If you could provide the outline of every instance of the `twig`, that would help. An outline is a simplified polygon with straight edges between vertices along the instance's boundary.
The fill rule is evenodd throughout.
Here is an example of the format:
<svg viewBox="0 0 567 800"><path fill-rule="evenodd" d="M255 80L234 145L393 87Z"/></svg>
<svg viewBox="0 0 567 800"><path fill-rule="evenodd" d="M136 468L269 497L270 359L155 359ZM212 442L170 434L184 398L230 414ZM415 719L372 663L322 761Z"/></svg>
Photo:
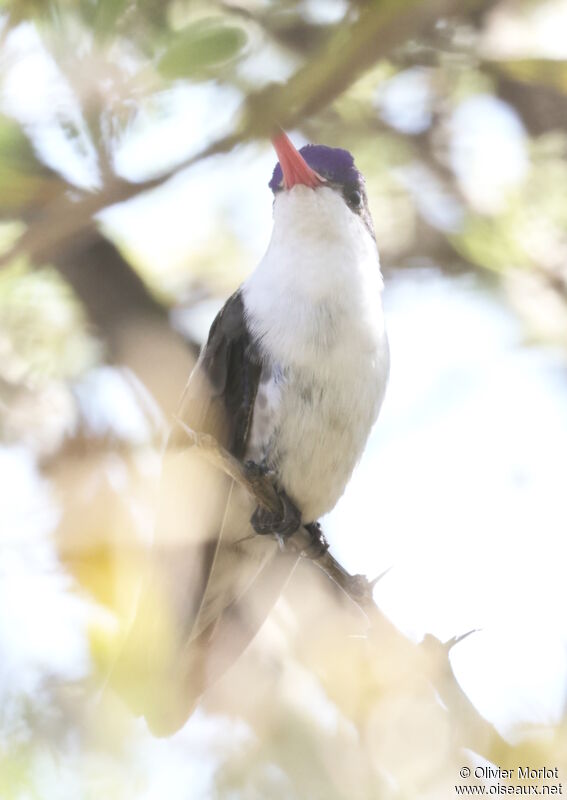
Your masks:
<svg viewBox="0 0 567 800"><path fill-rule="evenodd" d="M176 423L184 432L190 445L199 449L201 455L209 462L223 471L240 485L261 505L274 512L280 510L280 501L274 486L268 476L256 475L252 476L246 470L242 462L233 456L211 435L194 431L180 419L176 417ZM369 604L373 605L372 594L374 583L362 575L352 575L327 551L311 560L358 605L365 611ZM312 537L303 525L281 545L288 552L306 555L312 545Z"/></svg>
<svg viewBox="0 0 567 800"><path fill-rule="evenodd" d="M74 189L72 198L65 195L51 205L49 213L34 222L10 250L0 257L0 267L23 254L32 262L69 243L79 235L84 235L92 226L96 214L106 208L161 186L174 175L211 156L228 152L244 141L268 137L274 129L276 123L285 128L294 127L307 117L321 111L338 97L367 70L397 46L430 27L441 17L454 13L458 8L457 0L433 0L426 4L419 0L384 0L369 3L351 25L340 25L315 56L299 69L286 84L271 84L249 95L243 105L241 116L232 133L217 140L157 177L136 184L115 176L99 193L87 193Z"/></svg>
<svg viewBox="0 0 567 800"><path fill-rule="evenodd" d="M365 613L370 625L371 635L390 634L389 642L397 641L409 658L410 653L417 655L428 679L444 702L456 728L466 728L467 735L462 735L463 746L470 746L490 760L497 751L500 758L512 763L514 759L514 747L508 744L495 729L475 708L456 680L449 658L449 651L456 644L475 632L470 631L462 636L455 637L444 644L435 637L428 634L420 645L415 645L404 637L382 613L374 602L372 593L376 581L369 581L364 575L351 575L328 551L311 560ZM176 422L183 431L190 446L196 447L205 459L224 472L239 484L258 502L272 511L278 511L280 502L275 489L269 477L260 475L251 476L240 461L234 457L211 435L196 432L177 417ZM302 526L282 545L287 552L305 554L312 542L309 532Z"/></svg>
<svg viewBox="0 0 567 800"><path fill-rule="evenodd" d="M33 262L45 252L55 250L62 245L67 245L77 237L84 234L92 227L94 217L105 208L127 201L143 193L160 187L175 174L210 156L230 151L241 139L240 135L234 134L223 138L200 151L182 164L159 176L139 183L135 183L116 177L100 192L90 194L76 189L71 197L64 194L51 204L49 212L29 227L9 250L0 257L0 268L24 254Z"/></svg>

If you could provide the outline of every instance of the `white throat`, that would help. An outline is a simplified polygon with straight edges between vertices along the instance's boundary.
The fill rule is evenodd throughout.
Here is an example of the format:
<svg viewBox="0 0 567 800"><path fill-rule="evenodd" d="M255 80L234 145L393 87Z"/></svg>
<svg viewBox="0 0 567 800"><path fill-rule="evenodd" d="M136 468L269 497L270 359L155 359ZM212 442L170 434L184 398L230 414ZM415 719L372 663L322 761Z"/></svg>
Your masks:
<svg viewBox="0 0 567 800"><path fill-rule="evenodd" d="M381 306L382 282L375 242L362 221L335 191L326 186L314 190L299 186L277 195L274 207L274 229L266 255L242 288L249 329L259 342L268 366L258 393L247 457L267 464L277 472L280 483L303 514L304 521L311 522L331 509L340 497L365 444L382 402L388 371L388 350Z"/></svg>
<svg viewBox="0 0 567 800"><path fill-rule="evenodd" d="M315 190L297 184L292 190L278 193L274 203L274 228L266 254L254 272L244 284L244 301L252 333L262 339L268 353L284 364L308 360L321 355L321 350L336 344L338 339L353 333L353 326L360 334L367 326L383 328L380 299L382 284L376 243L359 216L350 210L338 192L328 187L321 187Z"/></svg>

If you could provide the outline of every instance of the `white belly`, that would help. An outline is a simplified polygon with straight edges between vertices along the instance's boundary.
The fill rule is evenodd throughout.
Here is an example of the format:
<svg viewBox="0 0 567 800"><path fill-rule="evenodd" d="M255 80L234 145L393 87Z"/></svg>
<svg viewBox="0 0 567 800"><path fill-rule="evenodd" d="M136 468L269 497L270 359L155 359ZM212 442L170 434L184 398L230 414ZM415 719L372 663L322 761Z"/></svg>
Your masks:
<svg viewBox="0 0 567 800"><path fill-rule="evenodd" d="M387 341L384 335L370 351L349 353L348 360L336 348L321 356L314 369L296 366L271 370L261 383L258 391L247 457L265 463L276 471L281 485L301 511L304 523L314 521L332 509L341 495L362 452L371 429L377 417L383 397L388 373L388 356Z"/></svg>
<svg viewBox="0 0 567 800"><path fill-rule="evenodd" d="M267 253L242 288L249 329L273 366L259 391L253 418L248 457L275 468L282 486L302 512L304 522L312 522L332 508L340 497L361 453L381 405L388 373L388 351L381 306L382 281L376 243L361 217L350 210L339 191L328 185L314 190L299 185L277 194L274 203L274 229Z"/></svg>

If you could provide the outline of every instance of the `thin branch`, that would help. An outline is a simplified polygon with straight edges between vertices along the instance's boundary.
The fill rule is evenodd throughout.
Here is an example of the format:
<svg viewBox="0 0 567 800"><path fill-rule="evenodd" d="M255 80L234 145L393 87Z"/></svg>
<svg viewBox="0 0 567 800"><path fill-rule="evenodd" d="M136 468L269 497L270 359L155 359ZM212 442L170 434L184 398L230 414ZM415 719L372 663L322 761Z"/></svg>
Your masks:
<svg viewBox="0 0 567 800"><path fill-rule="evenodd" d="M196 447L207 461L223 471L245 489L255 501L276 514L280 509L280 501L274 486L269 476L257 475L251 476L242 463L221 446L215 438L208 434L196 432L177 417L176 422L186 435L189 445ZM364 575L351 575L342 566L327 550L318 557L312 560L358 605L365 611L369 602L373 604L372 597L373 584ZM288 552L306 554L312 546L312 536L302 525L293 535L282 543L282 548Z"/></svg>
<svg viewBox="0 0 567 800"><path fill-rule="evenodd" d="M441 18L458 10L457 0L433 0L427 4L419 0L371 0L353 23L339 26L317 55L297 71L286 84L271 84L248 96L234 132L219 139L156 178L138 183L133 183L117 177L100 192L91 194L74 191L73 197L65 196L51 206L50 212L27 230L13 247L0 258L0 267L25 253L32 262L45 252L63 246L92 226L94 216L103 209L159 187L174 175L213 155L226 153L243 141L268 137L277 123L285 128L296 126L306 117L314 114L329 105L366 71L400 44L424 32Z"/></svg>
<svg viewBox="0 0 567 800"><path fill-rule="evenodd" d="M460 686L454 675L449 657L451 648L475 631L470 631L445 643L428 634L420 645L414 645L403 637L377 607L373 599L374 582L361 575L352 575L327 551L317 558L311 559L363 612L369 620L371 632L389 630L403 640L405 647L415 648L423 658L424 669L439 695L443 700L457 727L466 728L467 735L462 736L463 746L470 746L489 759L496 750L503 759L513 760L514 748L501 737L496 730L476 709ZM183 431L190 446L198 448L200 454L211 464L223 471L245 489L258 503L275 512L279 511L280 503L275 487L268 476L258 475L250 476L243 463L233 456L211 435L196 432L177 417L175 422ZM304 555L312 544L311 536L306 528L302 526L282 544L285 551Z"/></svg>
<svg viewBox="0 0 567 800"><path fill-rule="evenodd" d="M145 192L150 191L161 186L181 168L179 167L159 177L138 183L133 183L117 177L99 193L88 193L74 190L61 196L51 204L49 213L29 227L18 240L12 248L0 257L0 268L24 254L33 262L42 254L68 244L91 228L95 215L107 207L129 200ZM216 142L202 150L182 165L185 169L212 155L229 151L241 140L237 135L230 135Z"/></svg>

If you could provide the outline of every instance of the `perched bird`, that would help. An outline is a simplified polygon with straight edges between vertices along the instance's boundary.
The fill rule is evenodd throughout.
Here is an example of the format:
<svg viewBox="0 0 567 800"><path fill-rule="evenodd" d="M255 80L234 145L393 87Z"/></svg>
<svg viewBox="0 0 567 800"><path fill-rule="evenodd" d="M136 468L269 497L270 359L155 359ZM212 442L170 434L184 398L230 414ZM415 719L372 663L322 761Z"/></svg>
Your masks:
<svg viewBox="0 0 567 800"><path fill-rule="evenodd" d="M148 574L130 637L131 651L127 693L136 712L143 713L155 734L170 734L185 722L203 691L225 672L251 641L278 597L298 558L280 550L276 537L290 536L303 523L318 538L317 519L333 508L343 492L379 413L388 376L389 356L381 304L382 280L375 238L363 178L347 150L309 144L297 151L283 131L272 141L279 159L269 184L274 196L272 238L258 267L220 310L184 393L181 408L164 457L161 500ZM280 515L257 507L239 485L204 460L198 450L188 445L183 425L209 434L251 469L268 470L274 477L281 500Z"/></svg>

